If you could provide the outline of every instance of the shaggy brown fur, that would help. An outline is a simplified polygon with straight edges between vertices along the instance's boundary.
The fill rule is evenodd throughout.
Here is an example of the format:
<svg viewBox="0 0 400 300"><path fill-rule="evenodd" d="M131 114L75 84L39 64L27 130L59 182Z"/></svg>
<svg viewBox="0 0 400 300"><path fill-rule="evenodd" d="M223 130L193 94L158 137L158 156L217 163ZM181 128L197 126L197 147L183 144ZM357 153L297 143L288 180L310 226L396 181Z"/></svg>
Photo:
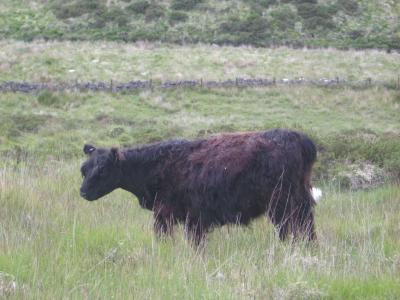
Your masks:
<svg viewBox="0 0 400 300"><path fill-rule="evenodd" d="M191 141L185 140L174 140L128 149L106 149L85 145L84 151L90 158L81 166L84 179L81 189L81 196L89 200L95 200L117 188L122 188L136 195L142 207L153 211L155 220L154 228L158 235L169 234L177 222L184 223L188 236L198 245L212 227L230 223L247 224L253 219L265 213L277 228L281 239L285 239L291 232L297 238L304 235L308 240L315 240L313 208L315 202L310 193L311 186L310 179L313 164L316 158L316 149L314 143L302 133L284 129L276 129L271 131L230 134L224 134L208 138Z"/></svg>

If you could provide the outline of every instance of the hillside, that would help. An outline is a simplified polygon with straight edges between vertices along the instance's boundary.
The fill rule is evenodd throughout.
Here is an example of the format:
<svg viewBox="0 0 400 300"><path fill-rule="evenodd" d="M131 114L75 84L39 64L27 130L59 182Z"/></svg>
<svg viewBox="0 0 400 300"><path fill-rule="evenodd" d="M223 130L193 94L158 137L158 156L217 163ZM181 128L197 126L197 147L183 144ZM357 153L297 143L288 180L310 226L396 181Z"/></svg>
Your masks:
<svg viewBox="0 0 400 300"><path fill-rule="evenodd" d="M37 82L114 81L144 80L152 78L153 80L206 79L221 80L239 77L294 78L298 77L317 78L331 78L337 76L342 80L364 80L369 77L387 82L394 81L394 85L357 88L348 86L327 88L312 86L283 86L236 88L207 88L141 89L119 93L71 90L67 91L45 91L27 94L10 92L0 92L0 152L1 156L21 160L73 159L81 156L81 148L84 142L91 142L95 144L128 146L171 138L191 138L229 131L262 130L274 127L286 127L297 128L311 134L321 150L314 179L321 181L330 180L346 186L358 188L364 184L378 184L400 177L400 121L399 92L397 84L397 71L400 67L399 53L389 54L377 51L299 50L286 48L268 49L244 47L192 46L188 47L142 43L130 44L110 42L36 42L2 41L0 45L3 50L0 56L0 81L11 80Z"/></svg>
<svg viewBox="0 0 400 300"><path fill-rule="evenodd" d="M55 0L17 1L3 0L0 6L0 38L11 38L24 40L43 39L72 40L106 40L130 42L144 40L183 44L194 43L205 43L238 45L245 44L264 47L279 46L303 47L370 48L390 50L400 50L400 2L392 0L364 0L360 1L350 0L241 0L229 1L195 0L166 0L162 1L142 0L93 0L71 1Z"/></svg>

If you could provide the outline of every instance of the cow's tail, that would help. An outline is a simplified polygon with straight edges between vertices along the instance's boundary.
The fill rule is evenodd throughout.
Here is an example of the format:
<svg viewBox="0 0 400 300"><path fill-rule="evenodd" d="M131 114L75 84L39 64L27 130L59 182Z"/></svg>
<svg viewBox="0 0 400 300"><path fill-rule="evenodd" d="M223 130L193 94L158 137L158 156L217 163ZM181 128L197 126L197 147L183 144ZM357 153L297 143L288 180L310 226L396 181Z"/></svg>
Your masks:
<svg viewBox="0 0 400 300"><path fill-rule="evenodd" d="M315 145L313 141L307 136L303 135L300 141L302 152L303 160L304 176L303 181L307 196L307 197L313 207L316 203L312 195L312 189L311 178L312 168L317 158L317 150Z"/></svg>
<svg viewBox="0 0 400 300"><path fill-rule="evenodd" d="M317 156L317 150L315 145L313 141L308 137L304 135L303 135L300 141L301 145L302 151L303 160L305 169L313 168L312 167L312 166L316 160Z"/></svg>

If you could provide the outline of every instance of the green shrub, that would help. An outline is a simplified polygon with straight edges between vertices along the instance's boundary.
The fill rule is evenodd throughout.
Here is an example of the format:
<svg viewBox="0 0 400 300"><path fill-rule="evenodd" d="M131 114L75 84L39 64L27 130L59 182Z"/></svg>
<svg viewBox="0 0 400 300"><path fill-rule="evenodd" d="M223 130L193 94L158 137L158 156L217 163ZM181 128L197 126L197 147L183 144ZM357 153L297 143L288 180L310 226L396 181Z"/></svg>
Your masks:
<svg viewBox="0 0 400 300"><path fill-rule="evenodd" d="M127 41L132 41L130 42L144 40L151 41L162 40L162 39L166 34L168 28L162 24L156 22L154 23L150 23L148 26L144 27L133 28L128 32L127 33L127 38L126 36Z"/></svg>
<svg viewBox="0 0 400 300"><path fill-rule="evenodd" d="M120 27L124 27L125 26L129 23L130 19L129 17L124 10L118 7L114 7L110 9L109 9L105 15L106 19L111 22L116 24Z"/></svg>
<svg viewBox="0 0 400 300"><path fill-rule="evenodd" d="M253 44L261 46L265 44L268 37L269 29L269 25L267 19L257 12L251 11L248 15L242 18L237 16L231 17L226 21L221 24L219 30L223 37L218 42L227 43L231 43L236 45L243 44Z"/></svg>
<svg viewBox="0 0 400 300"><path fill-rule="evenodd" d="M338 0L337 3L338 6L340 10L344 11L346 14L353 15L357 14L359 11L359 5L357 1L353 0Z"/></svg>
<svg viewBox="0 0 400 300"><path fill-rule="evenodd" d="M365 33L364 30L360 29L354 29L356 30L352 30L347 33L349 37L349 38L354 39L356 39L364 37Z"/></svg>
<svg viewBox="0 0 400 300"><path fill-rule="evenodd" d="M267 8L278 3L278 1L276 0L245 0L245 2L253 6L258 6L263 8Z"/></svg>
<svg viewBox="0 0 400 300"><path fill-rule="evenodd" d="M314 30L318 28L329 29L334 29L335 25L332 19L334 15L330 12L329 7L322 5L318 5L310 3L305 3L297 5L298 14L304 19L304 24L306 28L310 30Z"/></svg>
<svg viewBox="0 0 400 300"><path fill-rule="evenodd" d="M106 8L105 4L103 0L81 0L69 1L55 0L51 6L52 10L57 17L61 19L65 19L69 18L78 17L88 13L91 13L100 10L105 10Z"/></svg>
<svg viewBox="0 0 400 300"><path fill-rule="evenodd" d="M204 2L201 0L173 0L171 4L171 9L178 10L191 10L195 8L198 4Z"/></svg>
<svg viewBox="0 0 400 300"><path fill-rule="evenodd" d="M152 4L151 6L146 9L145 18L145 19L147 22L157 20L165 16L165 9L161 6L157 4Z"/></svg>
<svg viewBox="0 0 400 300"><path fill-rule="evenodd" d="M398 134L390 133L382 134L378 135L372 131L368 130L350 130L334 136L328 137L322 141L323 147L325 151L323 155L326 159L339 160L352 162L359 161L367 161L384 168L400 176L400 137Z"/></svg>
<svg viewBox="0 0 400 300"><path fill-rule="evenodd" d="M12 120L14 124L14 128L19 131L22 132L31 132L36 133L40 127L44 125L49 118L49 116L42 115L28 114L20 114L12 116Z"/></svg>
<svg viewBox="0 0 400 300"><path fill-rule="evenodd" d="M292 3L296 5L307 4L317 4L318 2L318 0L285 0L281 2L286 3Z"/></svg>
<svg viewBox="0 0 400 300"><path fill-rule="evenodd" d="M130 11L131 11L137 14L145 14L146 10L150 7L150 3L147 1L143 0L141 1L137 1L133 3L128 6L127 5L127 10Z"/></svg>
<svg viewBox="0 0 400 300"><path fill-rule="evenodd" d="M168 16L170 25L171 24L175 24L177 23L186 21L188 19L188 15L186 13L179 11L171 11L169 15Z"/></svg>
<svg viewBox="0 0 400 300"><path fill-rule="evenodd" d="M126 11L118 7L111 7L110 9L98 10L93 13L91 18L88 21L90 25L91 28L101 28L105 27L107 23L115 24L119 27L123 27L127 26L131 19L130 18Z"/></svg>
<svg viewBox="0 0 400 300"><path fill-rule="evenodd" d="M3 114L2 116L2 120L0 123L0 144L5 143L8 139L12 139L14 137L19 136L20 133L15 126L12 116Z"/></svg>
<svg viewBox="0 0 400 300"><path fill-rule="evenodd" d="M280 31L284 31L292 29L294 29L295 25L299 18L295 11L289 6L285 5L283 5L275 9L271 10L270 15L271 18L270 25L275 30Z"/></svg>
<svg viewBox="0 0 400 300"><path fill-rule="evenodd" d="M60 98L53 93L54 92L48 91L47 90L42 92L41 92L38 97L37 100L40 104L47 106L55 106L59 104L60 102Z"/></svg>
<svg viewBox="0 0 400 300"><path fill-rule="evenodd" d="M118 137L124 133L125 133L125 129L121 127L116 127L114 128L110 131L108 135L113 138L114 138Z"/></svg>
<svg viewBox="0 0 400 300"><path fill-rule="evenodd" d="M388 50L395 50L400 51L400 24L397 29L393 31L389 37L388 44Z"/></svg>

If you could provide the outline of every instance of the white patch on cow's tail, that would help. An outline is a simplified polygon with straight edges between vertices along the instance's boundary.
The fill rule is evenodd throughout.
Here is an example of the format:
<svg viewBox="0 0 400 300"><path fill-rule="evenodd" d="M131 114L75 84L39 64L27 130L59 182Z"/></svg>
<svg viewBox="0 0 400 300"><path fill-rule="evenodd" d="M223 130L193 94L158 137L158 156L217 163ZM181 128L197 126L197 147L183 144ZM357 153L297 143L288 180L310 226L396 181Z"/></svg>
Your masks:
<svg viewBox="0 0 400 300"><path fill-rule="evenodd" d="M311 193L313 197L316 202L319 202L322 197L322 190L316 187L312 187L311 192Z"/></svg>

